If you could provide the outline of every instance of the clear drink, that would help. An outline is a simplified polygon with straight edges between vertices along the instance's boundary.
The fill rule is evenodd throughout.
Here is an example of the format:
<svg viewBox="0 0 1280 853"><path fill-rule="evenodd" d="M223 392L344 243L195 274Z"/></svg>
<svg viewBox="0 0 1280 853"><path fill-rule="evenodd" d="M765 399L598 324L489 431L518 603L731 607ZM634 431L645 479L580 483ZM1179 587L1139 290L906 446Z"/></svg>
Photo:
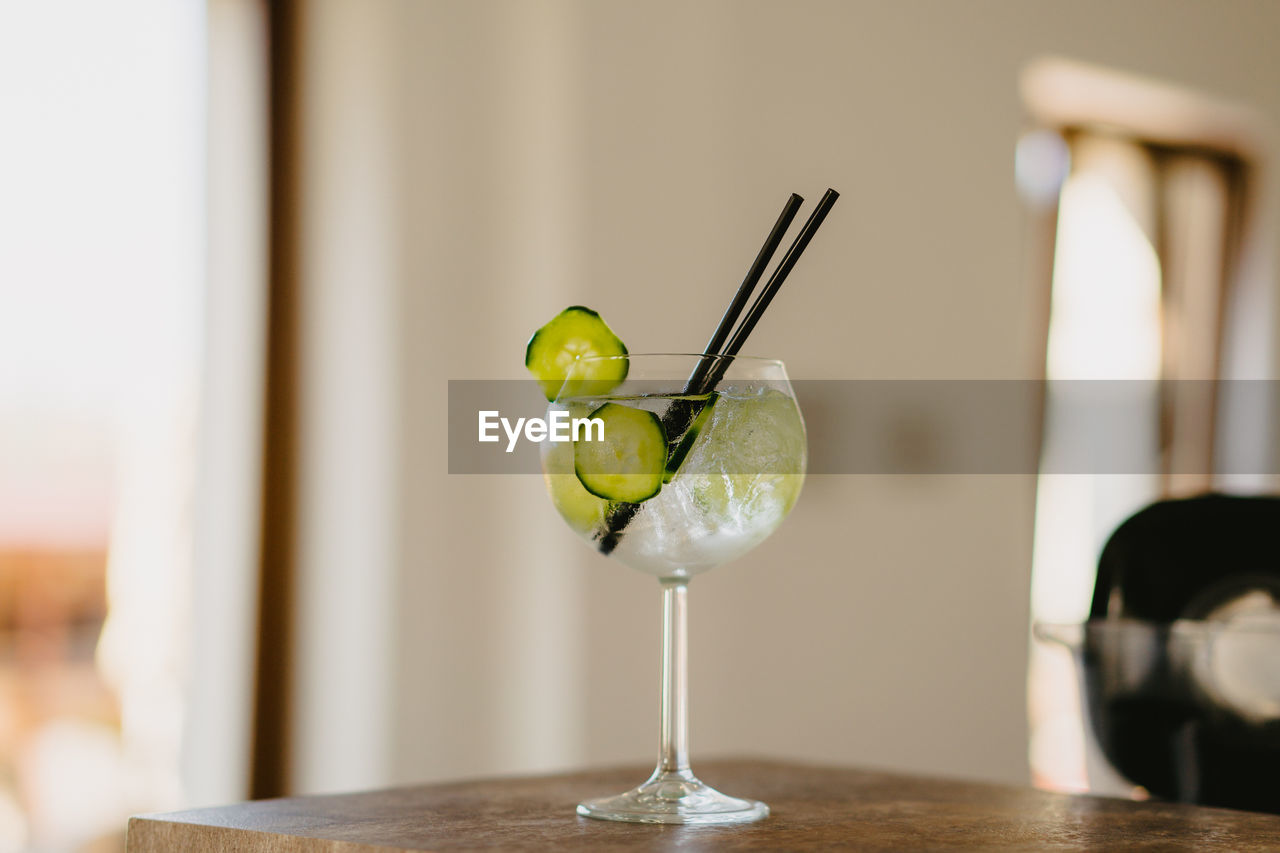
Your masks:
<svg viewBox="0 0 1280 853"><path fill-rule="evenodd" d="M634 569L663 578L687 578L743 555L770 535L792 509L803 484L806 455L804 422L792 396L771 384L738 383L718 388L708 419L673 478L633 516L611 555ZM575 474L573 444L544 442L543 465L549 496L569 526L589 541L599 544L606 536L611 503L587 491ZM551 408L565 408L572 417L582 417L608 402L646 409L661 417L680 400L706 406L709 396L655 395L572 397L551 403Z"/></svg>

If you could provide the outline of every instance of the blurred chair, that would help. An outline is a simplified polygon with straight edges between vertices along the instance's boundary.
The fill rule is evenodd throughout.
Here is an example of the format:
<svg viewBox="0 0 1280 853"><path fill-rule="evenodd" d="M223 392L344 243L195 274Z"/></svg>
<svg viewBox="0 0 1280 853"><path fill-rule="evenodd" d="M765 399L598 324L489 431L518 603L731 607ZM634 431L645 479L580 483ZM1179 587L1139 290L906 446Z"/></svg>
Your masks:
<svg viewBox="0 0 1280 853"><path fill-rule="evenodd" d="M1104 756L1127 778L1164 799L1280 813L1280 498L1214 496L1161 501L1132 516L1113 533L1100 558L1090 620L1083 635L1082 661L1089 718Z"/></svg>

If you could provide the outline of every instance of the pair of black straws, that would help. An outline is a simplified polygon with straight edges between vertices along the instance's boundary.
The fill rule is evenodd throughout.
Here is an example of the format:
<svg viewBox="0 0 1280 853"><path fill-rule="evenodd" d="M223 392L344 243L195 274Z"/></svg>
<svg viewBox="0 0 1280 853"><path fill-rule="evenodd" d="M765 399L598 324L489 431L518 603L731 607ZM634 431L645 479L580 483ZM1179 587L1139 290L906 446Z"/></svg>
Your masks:
<svg viewBox="0 0 1280 853"><path fill-rule="evenodd" d="M686 385L682 401L667 408L662 420L667 436L682 436L706 403L689 399L708 394L716 387L790 273L839 196L834 189L828 188L740 323L739 318L803 203L803 197L792 193L743 280L731 300ZM599 539L599 550L607 555L615 549L626 527L640 509L641 504L620 503L612 505L606 517L606 528Z"/></svg>

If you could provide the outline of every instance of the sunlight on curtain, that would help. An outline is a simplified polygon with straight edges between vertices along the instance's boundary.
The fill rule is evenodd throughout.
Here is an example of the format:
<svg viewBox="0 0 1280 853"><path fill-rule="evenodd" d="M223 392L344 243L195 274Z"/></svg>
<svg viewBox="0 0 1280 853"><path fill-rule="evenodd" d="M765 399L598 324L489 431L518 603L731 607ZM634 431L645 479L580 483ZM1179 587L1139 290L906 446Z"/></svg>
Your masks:
<svg viewBox="0 0 1280 853"><path fill-rule="evenodd" d="M1135 144L1105 139L1086 139L1073 150L1074 168L1061 193L1053 277L1046 375L1047 380L1159 379L1161 367L1161 267L1150 238L1154 215L1154 168L1148 156ZM1072 623L1088 619L1098 556L1108 536L1126 517L1159 496L1158 475L1042 474L1037 482L1031 609L1033 621ZM1100 790L1098 775L1106 770L1091 753L1072 662L1065 650L1035 645L1030 658L1031 736L1030 759L1036 784L1067 790ZM1132 459L1153 461L1158 458L1159 404L1154 388L1143 417L1124 423L1126 434L1107 437ZM1052 384L1045 403L1043 459L1048 470L1072 428L1067 404L1055 397Z"/></svg>
<svg viewBox="0 0 1280 853"><path fill-rule="evenodd" d="M59 1L0 6L0 113L6 129L0 148L0 371L0 580L13 592L0 607L0 850L39 849L76 850L99 839L119 839L128 813L168 807L179 800L178 764L186 591L190 561L190 500L199 362L203 251L203 6L194 0L123 0L111 3Z"/></svg>

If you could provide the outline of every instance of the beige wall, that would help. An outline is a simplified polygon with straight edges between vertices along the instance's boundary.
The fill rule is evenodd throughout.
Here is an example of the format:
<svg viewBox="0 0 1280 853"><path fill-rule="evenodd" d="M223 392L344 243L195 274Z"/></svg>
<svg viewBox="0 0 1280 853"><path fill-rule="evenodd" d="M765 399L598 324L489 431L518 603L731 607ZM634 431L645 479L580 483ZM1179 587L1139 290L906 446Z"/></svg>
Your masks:
<svg viewBox="0 0 1280 853"><path fill-rule="evenodd" d="M789 191L816 200L828 184L844 195L752 342L754 352L782 357L796 378L1021 377L1036 375L1036 288L1025 277L1026 223L1012 184L1013 144L1024 123L1016 82L1027 61L1052 53L1161 77L1250 104L1272 120L1280 117L1279 4L1266 0L820 2L324 2L308 6L308 64L330 70L310 81L309 174L327 189L309 199L311 251L321 258L365 257L314 297L341 307L342 287L390 302L394 327L381 345L393 361L397 394L362 394L395 424L389 450L378 415L370 431L313 429L309 459L323 472L328 442L345 442L337 469L357 471L362 438L381 444L369 454L378 476L356 478L375 505L397 507L390 539L346 536L342 560L323 559L341 512L304 517L307 592L369 576L393 595L391 668L362 676L378 698L340 713L304 707L304 751L360 727L384 727L361 742L383 752L355 777L338 764L302 767L302 789L651 759L656 745L659 590L650 580L592 553L559 522L535 477L448 477L442 412L446 379L518 377L526 336L564 305L581 302L601 310L636 352L699 348ZM697 581L691 591L694 756L748 752L1011 781L1027 778L1024 692L1033 483L1029 477L813 477L788 524L752 554ZM385 644L315 594L309 631L329 631L326 643L384 654ZM381 195L356 199L393 233L332 227L366 172ZM307 675L316 701L359 664L359 654ZM344 413L343 384L311 386L312 417ZM375 350L383 320L359 317ZM378 621L387 603L366 602L361 619Z"/></svg>

